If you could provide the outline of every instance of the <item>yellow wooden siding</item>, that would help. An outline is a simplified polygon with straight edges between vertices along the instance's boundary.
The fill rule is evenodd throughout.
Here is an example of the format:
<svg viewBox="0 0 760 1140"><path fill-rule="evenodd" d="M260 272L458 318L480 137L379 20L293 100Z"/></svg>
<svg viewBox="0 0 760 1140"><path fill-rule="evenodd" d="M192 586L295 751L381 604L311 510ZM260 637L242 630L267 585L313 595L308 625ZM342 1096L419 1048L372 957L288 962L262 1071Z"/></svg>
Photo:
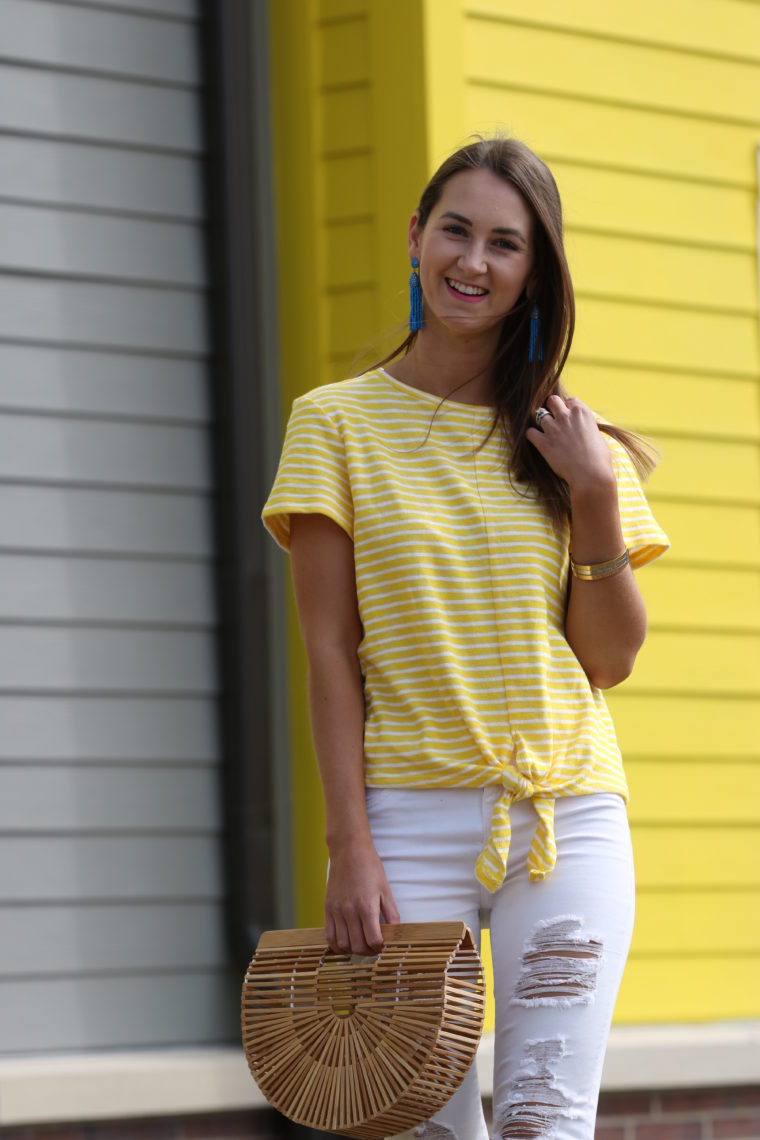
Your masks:
<svg viewBox="0 0 760 1140"><path fill-rule="evenodd" d="M760 632L760 571L756 569L717 569L697 567L673 561L664 565L657 574L641 575L641 584L647 607L650 625L655 629L666 627L686 629L698 626L703 629ZM705 605L705 599L710 599L709 607Z"/></svg>
<svg viewBox="0 0 760 1140"><path fill-rule="evenodd" d="M588 100L570 93L564 94L470 85L465 90L466 131L507 129L533 146L551 165L557 160L581 162L611 168L714 183L753 190L756 182L754 153L758 129L750 124L740 124L689 117L670 112L636 108Z"/></svg>
<svg viewBox="0 0 760 1140"><path fill-rule="evenodd" d="M670 372L654 368L639 369L622 362L599 363L588 360L582 362L574 355L563 376L570 389L581 391L599 415L610 417L612 405L622 422L635 423L646 433L654 433L663 447L662 434L683 419L683 408L689 408L688 423L679 425L683 433L718 436L728 439L760 440L760 404L757 381L755 377L740 378L724 375L700 376L691 372Z"/></svg>
<svg viewBox="0 0 760 1140"><path fill-rule="evenodd" d="M467 0L467 12L480 17L491 17L555 31L559 29L600 37L604 40L670 46L682 53L693 51L716 56L760 61L760 6L742 0L640 0L634 4L624 0L557 0Z"/></svg>
<svg viewBox="0 0 760 1140"><path fill-rule="evenodd" d="M655 47L550 27L536 28L497 18L483 19L473 12L465 25L465 66L470 82L497 88L531 90L538 86L544 92L629 107L639 107L734 123L755 123L760 102L760 69L755 62L719 58L701 53L687 53L677 47Z"/></svg>
<svg viewBox="0 0 760 1140"><path fill-rule="evenodd" d="M704 182L668 179L637 171L595 168L591 177L587 165L563 160L552 162L552 170L562 194L566 224L570 230L583 229L593 232L642 237L652 240L663 239L670 243L682 242L693 248L730 249L754 253L756 238L756 192L754 187L716 185Z"/></svg>
<svg viewBox="0 0 760 1140"><path fill-rule="evenodd" d="M629 765L632 822L638 873L638 920L631 960L616 1013L617 1021L658 1021L758 1015L756 976L760 945L760 864L757 859L760 776L760 400L758 338L756 146L760 135L760 7L727 0L676 0L671 4L580 1L462 0L449 34L462 44L465 123L458 137L440 124L442 154L469 132L501 129L526 139L552 166L563 196L569 257L578 297L578 326L566 383L605 416L655 435L664 460L649 484L651 503L674 543L667 562L643 571L641 580L649 608L650 634L633 677L609 698Z"/></svg>
<svg viewBox="0 0 760 1140"><path fill-rule="evenodd" d="M629 754L626 764L631 796L629 815L633 825L644 824L703 825L707 827L730 825L760 825L760 766L748 760L721 760L713 757L674 760L667 764ZM760 908L755 908L754 912L760 922Z"/></svg>
<svg viewBox="0 0 760 1140"><path fill-rule="evenodd" d="M283 412L287 416L293 398L310 388L345 376L355 370L357 357L378 358L388 342L377 335L405 311L406 223L423 180L427 156L418 143L424 129L421 58L422 14L419 2L359 0L270 0L275 181L277 197L281 334L281 381ZM289 617L293 810L294 886L297 920L305 926L321 922L325 872L324 817L308 722L305 658L291 598ZM402 117L409 131L399 142L398 124Z"/></svg>
<svg viewBox="0 0 760 1140"><path fill-rule="evenodd" d="M615 722L619 741L624 755L645 756L664 764L675 759L690 763L707 758L715 767L715 781L720 780L723 760L741 758L757 763L757 729L760 722L760 700L754 697L728 698L721 695L686 694L668 689L654 693L635 693L623 686L619 691L610 696L609 703ZM726 858L721 866L727 886L732 884L735 871ZM737 789L737 805L742 789Z"/></svg>
<svg viewBox="0 0 760 1140"><path fill-rule="evenodd" d="M757 982L757 954L674 955L646 957L638 955L634 949L627 964L615 1018L618 1023L649 1024L668 1022L684 1023L717 1020L737 1020L757 1017L760 1012ZM751 906L752 896L747 896L747 904Z"/></svg>

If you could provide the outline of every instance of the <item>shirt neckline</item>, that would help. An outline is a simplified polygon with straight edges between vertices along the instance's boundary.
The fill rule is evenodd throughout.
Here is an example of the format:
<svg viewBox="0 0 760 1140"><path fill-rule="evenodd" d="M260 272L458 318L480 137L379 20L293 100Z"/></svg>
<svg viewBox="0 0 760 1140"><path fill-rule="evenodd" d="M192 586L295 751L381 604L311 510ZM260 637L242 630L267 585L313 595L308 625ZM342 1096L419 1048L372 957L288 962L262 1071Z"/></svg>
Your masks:
<svg viewBox="0 0 760 1140"><path fill-rule="evenodd" d="M451 408L468 413L472 413L482 417L492 418L496 410L496 405L471 404L456 400L454 397L444 398L414 387L394 377L383 368L378 366L373 370L395 388L401 390L410 397L437 408Z"/></svg>

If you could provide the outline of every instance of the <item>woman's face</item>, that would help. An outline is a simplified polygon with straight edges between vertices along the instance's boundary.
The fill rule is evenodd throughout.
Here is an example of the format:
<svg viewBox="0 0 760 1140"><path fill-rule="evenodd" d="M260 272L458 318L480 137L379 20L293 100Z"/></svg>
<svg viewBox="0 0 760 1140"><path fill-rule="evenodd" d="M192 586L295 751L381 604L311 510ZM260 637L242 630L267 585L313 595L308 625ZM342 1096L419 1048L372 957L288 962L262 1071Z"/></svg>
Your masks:
<svg viewBox="0 0 760 1140"><path fill-rule="evenodd" d="M412 216L409 233L409 256L419 258L421 283L425 302L426 329L435 321L451 330L471 335L496 329L530 283L534 260L533 243L534 222L532 213L519 191L488 169L461 171L447 180L440 198L421 231L417 224L417 214Z"/></svg>

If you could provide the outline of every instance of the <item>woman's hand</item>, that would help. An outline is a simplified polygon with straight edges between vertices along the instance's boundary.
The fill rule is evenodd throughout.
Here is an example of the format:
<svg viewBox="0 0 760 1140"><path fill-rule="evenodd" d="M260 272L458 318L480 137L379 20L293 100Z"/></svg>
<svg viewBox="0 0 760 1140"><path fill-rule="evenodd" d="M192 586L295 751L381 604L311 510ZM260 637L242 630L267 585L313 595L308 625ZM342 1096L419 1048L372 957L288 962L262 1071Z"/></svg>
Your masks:
<svg viewBox="0 0 760 1140"><path fill-rule="evenodd" d="M555 473L567 483L570 494L571 551L575 562L585 564L601 563L622 554L625 547L618 502L617 485L610 448L589 408L579 400L552 395L546 400L546 408L551 414L541 418L541 428L529 428L525 435L541 453ZM565 637L593 686L608 689L629 676L646 632L646 612L631 566L626 566L619 574L597 581L583 581L571 575L565 622Z"/></svg>
<svg viewBox="0 0 760 1140"><path fill-rule="evenodd" d="M382 864L372 842L368 841L352 844L331 855L325 902L325 932L328 943L335 952L368 955L378 953L384 944L379 922L398 923L400 919Z"/></svg>
<svg viewBox="0 0 760 1140"><path fill-rule="evenodd" d="M538 450L555 473L567 483L571 493L575 490L582 492L599 484L613 486L615 481L610 452L591 410L581 400L553 395L547 399L545 407L550 414L542 417L540 427L530 427L525 436Z"/></svg>

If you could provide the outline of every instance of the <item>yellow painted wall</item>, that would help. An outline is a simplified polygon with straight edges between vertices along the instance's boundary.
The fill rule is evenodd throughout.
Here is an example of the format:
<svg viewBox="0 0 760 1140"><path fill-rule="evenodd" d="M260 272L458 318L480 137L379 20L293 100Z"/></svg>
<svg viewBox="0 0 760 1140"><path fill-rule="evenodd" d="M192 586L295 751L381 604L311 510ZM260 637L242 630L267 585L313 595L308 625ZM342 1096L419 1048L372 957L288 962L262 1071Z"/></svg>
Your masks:
<svg viewBox="0 0 760 1140"><path fill-rule="evenodd" d="M425 133L421 58L422 6L414 0L271 0L269 8L274 176L278 224L280 328L280 374L285 414L295 396L320 384L342 378L375 359L406 334L401 324L406 317L406 226L428 168L425 148L419 144ZM321 793L310 739L306 694L306 664L292 603L288 612L291 691L294 887L297 920L302 926L321 923L326 861Z"/></svg>
<svg viewBox="0 0 760 1140"><path fill-rule="evenodd" d="M671 555L639 576L649 605L650 635L633 677L610 697L632 789L631 814L638 871L638 915L633 950L617 1009L618 1023L760 1017L760 412L755 151L760 139L760 4L740 0L403 0L275 0L272 7L274 99L278 123L288 121L305 141L293 150L282 133L277 138L282 273L290 299L282 304L305 314L303 334L283 333L283 386L287 397L350 372L355 353L404 314L407 269L404 226L422 185L442 157L474 131L506 130L523 138L550 163L564 198L569 256L578 294L578 330L566 382L602 414L655 436L664 458L651 483L650 500L673 543ZM317 788L307 742L302 660L292 635L299 919L320 922L323 863Z"/></svg>

